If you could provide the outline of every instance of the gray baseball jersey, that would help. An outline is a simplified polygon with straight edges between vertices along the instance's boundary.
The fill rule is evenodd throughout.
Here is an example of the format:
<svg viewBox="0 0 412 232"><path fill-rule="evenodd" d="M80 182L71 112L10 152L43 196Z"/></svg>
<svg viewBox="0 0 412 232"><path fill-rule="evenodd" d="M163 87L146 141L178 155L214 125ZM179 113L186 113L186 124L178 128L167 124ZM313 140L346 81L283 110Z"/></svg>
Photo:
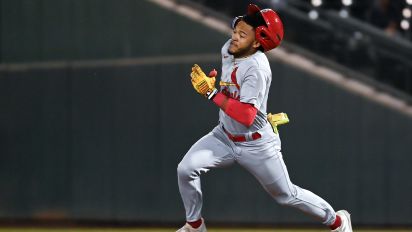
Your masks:
<svg viewBox="0 0 412 232"><path fill-rule="evenodd" d="M248 57L240 59L234 59L227 51L230 40L222 47L222 81L221 92L242 102L253 104L259 110L252 126L248 128L232 119L221 110L219 116L220 123L209 133L196 142L189 150L177 167L179 189L185 208L187 221L196 221L201 217L202 197L200 178L201 174L218 167L222 167L236 163L243 167L254 176L263 187L279 204L294 207L312 216L328 226L335 220L336 215L332 207L323 199L311 192L293 184L290 180L288 173L281 151L281 144L279 135L274 133L266 118L266 107L271 79L271 72L267 56L259 51ZM262 137L244 142L234 142L223 129L234 135L248 136L252 133L259 133Z"/></svg>
<svg viewBox="0 0 412 232"><path fill-rule="evenodd" d="M244 103L249 103L254 105L258 110L257 115L251 127L249 128L234 120L221 109L219 115L219 120L224 126L226 130L233 134L240 134L247 133L251 131L256 131L264 127L267 122L266 117L266 111L268 95L272 77L269 62L264 52L258 51L249 57L236 59L228 53L228 49L231 39L224 44L221 51L222 55L222 60L221 81L225 83L231 83L232 85L228 85L221 86L221 92L228 96L239 100Z"/></svg>

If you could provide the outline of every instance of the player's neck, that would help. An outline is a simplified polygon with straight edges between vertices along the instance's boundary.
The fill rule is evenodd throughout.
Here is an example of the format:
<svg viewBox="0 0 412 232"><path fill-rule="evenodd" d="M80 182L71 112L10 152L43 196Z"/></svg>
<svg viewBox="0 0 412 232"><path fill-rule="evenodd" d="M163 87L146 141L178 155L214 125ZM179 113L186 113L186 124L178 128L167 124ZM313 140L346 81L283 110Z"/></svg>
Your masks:
<svg viewBox="0 0 412 232"><path fill-rule="evenodd" d="M254 49L252 49L244 53L240 54L234 54L234 58L237 59L245 59L253 55L258 51Z"/></svg>

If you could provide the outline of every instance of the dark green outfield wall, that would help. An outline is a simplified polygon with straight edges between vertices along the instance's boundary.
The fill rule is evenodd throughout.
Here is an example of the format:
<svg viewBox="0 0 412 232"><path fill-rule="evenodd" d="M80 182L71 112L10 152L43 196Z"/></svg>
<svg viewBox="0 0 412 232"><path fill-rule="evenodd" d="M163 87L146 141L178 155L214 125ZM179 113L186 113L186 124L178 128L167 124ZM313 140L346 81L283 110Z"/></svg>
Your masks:
<svg viewBox="0 0 412 232"><path fill-rule="evenodd" d="M101 59L152 56L162 56L170 54L186 54L210 52L210 47L219 47L222 35L204 26L195 23L171 12L143 0L83 0L79 1L73 0L37 0L33 1L19 0L0 0L0 63L57 60Z"/></svg>
<svg viewBox="0 0 412 232"><path fill-rule="evenodd" d="M187 77L191 64L177 64L133 65L122 67L65 67L50 69L30 69L23 71L0 71L0 86L0 187L0 218L33 218L50 215L72 219L97 219L144 222L160 220L177 223L184 215L176 183L176 166L190 146L217 123L217 108L195 93ZM411 224L412 201L411 164L412 119L320 81L290 67L272 61L272 68L275 74L268 107L273 112L287 111L292 122L281 128L284 156L294 182L323 196L337 209L346 208L352 212L354 223L378 225L383 224ZM205 196L204 216L211 222L286 223L298 224L312 222L309 218L291 209L282 209L263 191L255 180L241 168L236 166L223 170L215 170L204 176L203 185ZM200 63L205 68L220 67L217 63Z"/></svg>

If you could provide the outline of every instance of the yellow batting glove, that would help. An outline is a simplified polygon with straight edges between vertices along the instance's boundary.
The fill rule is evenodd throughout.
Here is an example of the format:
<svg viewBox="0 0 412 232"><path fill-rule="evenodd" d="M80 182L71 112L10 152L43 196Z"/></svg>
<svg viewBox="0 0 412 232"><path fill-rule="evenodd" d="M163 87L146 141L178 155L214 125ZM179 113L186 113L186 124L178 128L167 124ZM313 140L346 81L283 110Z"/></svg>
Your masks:
<svg viewBox="0 0 412 232"><path fill-rule="evenodd" d="M276 134L278 134L277 126L280 125L285 124L289 122L289 119L286 113L281 113L273 114L269 113L267 117L267 118L269 122L272 126L273 129Z"/></svg>
<svg viewBox="0 0 412 232"><path fill-rule="evenodd" d="M210 73L208 77L196 63L192 68L192 71L190 75L191 77L191 81L194 88L198 93L208 98L209 100L213 98L214 95L218 92L216 88L215 87L215 81L216 83L215 75L216 77L217 73L215 70Z"/></svg>

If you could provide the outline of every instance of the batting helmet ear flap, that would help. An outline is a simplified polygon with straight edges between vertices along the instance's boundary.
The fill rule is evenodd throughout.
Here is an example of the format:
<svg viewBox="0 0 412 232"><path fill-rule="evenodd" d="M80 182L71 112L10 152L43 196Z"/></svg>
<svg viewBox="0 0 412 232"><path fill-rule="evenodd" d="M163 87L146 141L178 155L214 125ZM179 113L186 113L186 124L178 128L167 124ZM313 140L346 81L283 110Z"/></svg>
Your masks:
<svg viewBox="0 0 412 232"><path fill-rule="evenodd" d="M256 38L260 43L265 51L268 51L275 48L280 45L280 44L283 39L284 35L284 31L283 24L280 18L277 13L270 9L264 9L260 11L262 16L265 21L266 25L263 26L259 26L256 30Z"/></svg>
<svg viewBox="0 0 412 232"><path fill-rule="evenodd" d="M280 36L281 35L275 34L270 32L270 29L265 26L260 26L256 28L255 33L255 37L256 39L261 45L264 49L265 51L270 49L267 48L271 48L272 49L276 47L280 44L282 39Z"/></svg>
<svg viewBox="0 0 412 232"><path fill-rule="evenodd" d="M232 29L234 29L239 21L244 17L242 16L238 16L234 18L231 25Z"/></svg>

